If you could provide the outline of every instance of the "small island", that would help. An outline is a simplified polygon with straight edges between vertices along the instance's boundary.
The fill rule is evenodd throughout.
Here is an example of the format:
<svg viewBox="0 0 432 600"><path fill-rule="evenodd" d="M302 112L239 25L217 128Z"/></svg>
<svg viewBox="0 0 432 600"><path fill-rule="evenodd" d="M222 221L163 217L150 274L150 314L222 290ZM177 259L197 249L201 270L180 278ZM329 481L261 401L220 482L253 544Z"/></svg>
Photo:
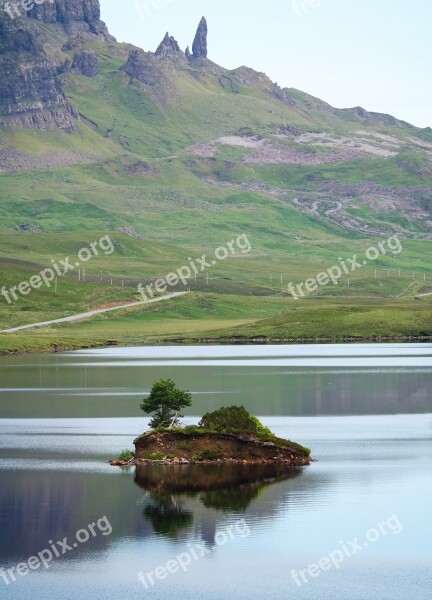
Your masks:
<svg viewBox="0 0 432 600"><path fill-rule="evenodd" d="M177 465L202 464L258 464L281 463L295 467L311 464L310 450L294 442L277 437L254 416L249 413L243 406L224 407L203 416L198 425L180 426L180 409L191 405L191 396L189 392L178 389L172 380L162 380L154 384L150 396L143 401L141 408L147 413L155 413L150 423L151 430L142 434L134 440L135 452L125 450L118 459L111 461L111 466L136 466L148 464Z"/></svg>

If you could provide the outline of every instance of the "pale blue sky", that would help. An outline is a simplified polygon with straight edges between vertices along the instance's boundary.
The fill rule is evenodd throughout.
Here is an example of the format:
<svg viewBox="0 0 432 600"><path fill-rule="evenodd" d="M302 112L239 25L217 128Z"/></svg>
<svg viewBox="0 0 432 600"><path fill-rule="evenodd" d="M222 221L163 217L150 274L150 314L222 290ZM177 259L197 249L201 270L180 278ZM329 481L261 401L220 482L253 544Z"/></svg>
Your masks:
<svg viewBox="0 0 432 600"><path fill-rule="evenodd" d="M388 113L421 127L432 126L431 30L432 4L430 0L274 0L266 2L253 0L101 0L102 17L118 40L132 43L153 52L167 31L176 38L183 49L192 42L200 17L206 15L209 27L209 59L228 68L245 65L266 73L283 87L295 87L318 97L337 107L362 106L368 110Z"/></svg>

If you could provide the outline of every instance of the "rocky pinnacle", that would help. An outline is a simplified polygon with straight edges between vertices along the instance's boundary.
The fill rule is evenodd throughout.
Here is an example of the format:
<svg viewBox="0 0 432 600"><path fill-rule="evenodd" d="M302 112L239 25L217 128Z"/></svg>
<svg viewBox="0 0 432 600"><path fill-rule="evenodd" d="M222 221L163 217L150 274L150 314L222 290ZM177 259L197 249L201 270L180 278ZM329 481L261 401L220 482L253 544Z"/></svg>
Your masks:
<svg viewBox="0 0 432 600"><path fill-rule="evenodd" d="M203 16L199 24L192 48L192 51L194 58L207 58L207 36L208 32L207 21Z"/></svg>
<svg viewBox="0 0 432 600"><path fill-rule="evenodd" d="M181 52L180 48L177 42L174 37L170 36L168 31L165 36L155 53L157 57L158 56L164 57L169 56Z"/></svg>

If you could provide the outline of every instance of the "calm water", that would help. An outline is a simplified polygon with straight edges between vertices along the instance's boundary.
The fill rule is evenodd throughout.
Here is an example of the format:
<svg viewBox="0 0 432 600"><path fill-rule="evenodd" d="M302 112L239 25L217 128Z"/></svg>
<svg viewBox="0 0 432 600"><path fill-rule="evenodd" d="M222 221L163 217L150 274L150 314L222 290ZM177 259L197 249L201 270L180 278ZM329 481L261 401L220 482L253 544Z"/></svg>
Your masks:
<svg viewBox="0 0 432 600"><path fill-rule="evenodd" d="M432 442L432 345L220 347L167 347L106 350L0 358L0 567L10 568L67 537L68 545L73 546L76 532L106 516L91 538L52 561L47 570L42 567L8 585L0 576L0 597L24 600L168 599L183 598L219 600L298 597L310 600L425 600L431 598L432 524L430 517ZM192 424L204 411L221 405L241 403L260 416L275 433L309 445L318 461L303 469L286 472L272 470L172 469L157 468L125 472L108 467L107 460L131 445L132 439L146 427L147 419L137 409L141 397L159 377L170 377L193 392L193 406L185 421ZM149 573L180 558L191 564L145 587L138 579L138 572ZM338 568L328 560L315 578L308 574L308 567L331 555ZM297 574L302 571L307 583Z"/></svg>

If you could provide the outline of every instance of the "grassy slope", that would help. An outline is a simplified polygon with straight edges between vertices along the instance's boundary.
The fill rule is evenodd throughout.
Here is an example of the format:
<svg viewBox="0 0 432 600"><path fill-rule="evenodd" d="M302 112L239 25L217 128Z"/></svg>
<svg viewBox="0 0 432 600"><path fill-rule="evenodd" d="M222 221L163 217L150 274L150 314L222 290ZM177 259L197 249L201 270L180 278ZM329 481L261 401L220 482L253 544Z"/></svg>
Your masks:
<svg viewBox="0 0 432 600"><path fill-rule="evenodd" d="M197 80L185 72L167 72L174 91L168 105L149 88L129 79L119 68L125 61L127 47L117 45L121 56L111 57L103 43L92 45L102 59L100 75L93 79L68 74L67 94L84 119L75 133L67 135L61 133L6 130L1 135L17 149L41 158L46 152L81 155L81 163L49 169L37 168L2 176L0 195L2 223L7 227L16 226L23 221L41 225L48 231L108 229L133 223L138 231L159 240L169 235L174 243L184 243L189 239L201 241L203 230L214 239L228 221L241 230L258 221L267 224L266 241L271 230L275 236L290 238L289 228L306 237L345 235L333 225L299 215L290 204L265 195L206 185L202 178L208 175L225 184L239 184L245 181L261 181L293 191L311 189L321 182L338 181L348 184L369 181L391 186L432 185L432 170L416 168L416 160L425 160L418 148L409 150L394 158L367 158L316 167L277 165L247 165L240 160L247 150L221 145L213 161L193 156L185 150L193 143L210 141L246 128L257 135L272 136L278 127L287 123L312 131L327 131L338 136L352 133L361 128L388 134L405 141L420 130L369 125L329 108L305 107L307 98L297 92L291 94L298 104L294 107L269 96L266 85L238 86L234 94L221 87L211 70L202 72ZM129 176L126 166L143 159L153 170L138 176ZM308 152L326 152L310 143ZM298 147L294 142L284 141L287 145ZM275 247L278 239L270 241Z"/></svg>
<svg viewBox="0 0 432 600"><path fill-rule="evenodd" d="M407 241L404 253L395 258L384 257L377 262L378 274L375 280L373 267L352 274L349 289L345 278L337 287L327 286L306 300L294 302L281 288L279 275L282 271L285 285L289 281L298 282L315 275L326 265L336 264L345 247L345 242L318 241L313 244L298 243L291 245L291 252L274 253L255 250L245 257L228 259L209 272L208 284L205 273L199 275L197 282L190 281L190 289L201 290L188 296L157 305L122 311L71 324L0 336L0 351L51 348L55 343L66 348L103 344L113 339L123 343L138 343L168 339L236 336L253 337L260 335L275 338L325 337L335 339L345 336L379 336L416 335L420 332L431 332L430 302L428 297L417 302L414 295L428 290L432 283L430 256L424 255L420 264L418 258L423 242ZM59 280L57 296L53 288L37 290L10 307L3 300L0 304L0 325L6 327L63 317L113 302L140 299L135 288L138 281L149 282L185 264L186 249L167 245L156 246L150 242L134 240L120 233L111 236L116 249L112 255L96 257L86 265L86 283L79 282L76 272ZM61 239L61 250L53 255L50 248L58 238L57 234L32 234L24 233L1 236L3 261L0 265L2 283L7 287L28 279L50 264L50 257L75 256L79 249L89 243L84 233L64 234ZM350 250L361 254L374 240L357 240ZM92 240L98 240L103 232L94 232ZM423 282L422 272L427 272L427 281Z"/></svg>
<svg viewBox="0 0 432 600"><path fill-rule="evenodd" d="M249 336L259 332L272 337L298 337L407 334L411 331L430 331L428 299L417 302L411 298L431 281L431 242L406 241L401 256L380 258L375 265L379 271L376 280L372 268L352 274L349 290L346 282L320 290L321 301L313 297L297 305L282 296L280 280L298 283L337 263L339 256L350 257L378 242L340 228L328 219L301 215L291 203L299 191L313 193L317 185L330 180L348 184L372 182L388 186L432 185L430 159L408 140L413 136L431 142L428 132L360 121L350 113L338 112L293 89L288 94L298 105L285 104L270 96L268 83L236 88L234 94L222 88L210 69L196 78L184 73L169 76L174 91L167 104L154 96L154 92L117 70L126 60L128 46L117 44L119 55L114 57L102 42L92 46L102 59L100 74L94 79L68 75L67 94L83 117L75 134L21 130L2 130L2 137L18 151L35 160L46 161L47 153L62 155L74 164L47 167L36 166L0 175L0 258L1 284L9 287L29 278L56 259L71 255L109 231L117 249L113 255L92 260L87 266L88 282L79 283L75 274L61 280L57 296L50 290L35 292L12 307L0 301L0 324L11 326L63 316L114 301L137 298L134 287L139 280L147 283L185 264L185 258L213 252L216 247L246 232L254 248L250 255L221 262L211 272L208 284L204 273L190 287L211 296L195 295L145 310L122 312L77 324L12 336L0 336L0 350L48 347L56 341L66 346L104 342L112 338L128 341L203 334L212 331ZM185 151L192 143L211 141L248 127L255 135L272 136L279 126L289 123L307 131L326 131L336 135L348 135L360 129L392 135L407 145L398 157L360 159L315 167L276 165L250 165L241 161L246 149L220 145L214 158L199 157ZM378 214L363 207L360 214L369 223L401 224L398 214ZM240 186L257 181L285 191L281 196ZM43 227L45 234L11 233L9 229L24 223ZM113 233L116 227L133 226L145 241ZM427 232L430 228L427 222L402 223L414 232ZM140 175L129 175L128 168L138 162L147 164ZM311 145L307 150L321 153L327 150ZM23 260L19 266L9 259ZM206 184L209 177L218 185ZM283 142L297 148L296 142Z"/></svg>
<svg viewBox="0 0 432 600"><path fill-rule="evenodd" d="M382 301L350 299L321 301L313 300L295 302L291 300L265 299L207 295L203 294L165 302L163 308L127 309L118 316L100 316L93 319L75 324L64 324L17 334L0 334L0 352L42 350L52 350L56 345L64 349L105 345L110 339L124 345L174 341L218 340L222 342L241 337L245 341L260 338L296 341L323 339L337 342L352 338L367 339L386 339L415 338L432 335L431 299Z"/></svg>
<svg viewBox="0 0 432 600"><path fill-rule="evenodd" d="M305 340L326 339L332 341L342 341L352 339L387 339L432 337L432 298L425 298L417 301L398 300L383 301L344 299L345 300L291 302L291 308L282 315L255 323L238 326L227 330L218 330L215 334L220 341L236 338L241 338L245 341L262 338L273 340ZM201 339L212 338L212 332L207 331L195 336Z"/></svg>

